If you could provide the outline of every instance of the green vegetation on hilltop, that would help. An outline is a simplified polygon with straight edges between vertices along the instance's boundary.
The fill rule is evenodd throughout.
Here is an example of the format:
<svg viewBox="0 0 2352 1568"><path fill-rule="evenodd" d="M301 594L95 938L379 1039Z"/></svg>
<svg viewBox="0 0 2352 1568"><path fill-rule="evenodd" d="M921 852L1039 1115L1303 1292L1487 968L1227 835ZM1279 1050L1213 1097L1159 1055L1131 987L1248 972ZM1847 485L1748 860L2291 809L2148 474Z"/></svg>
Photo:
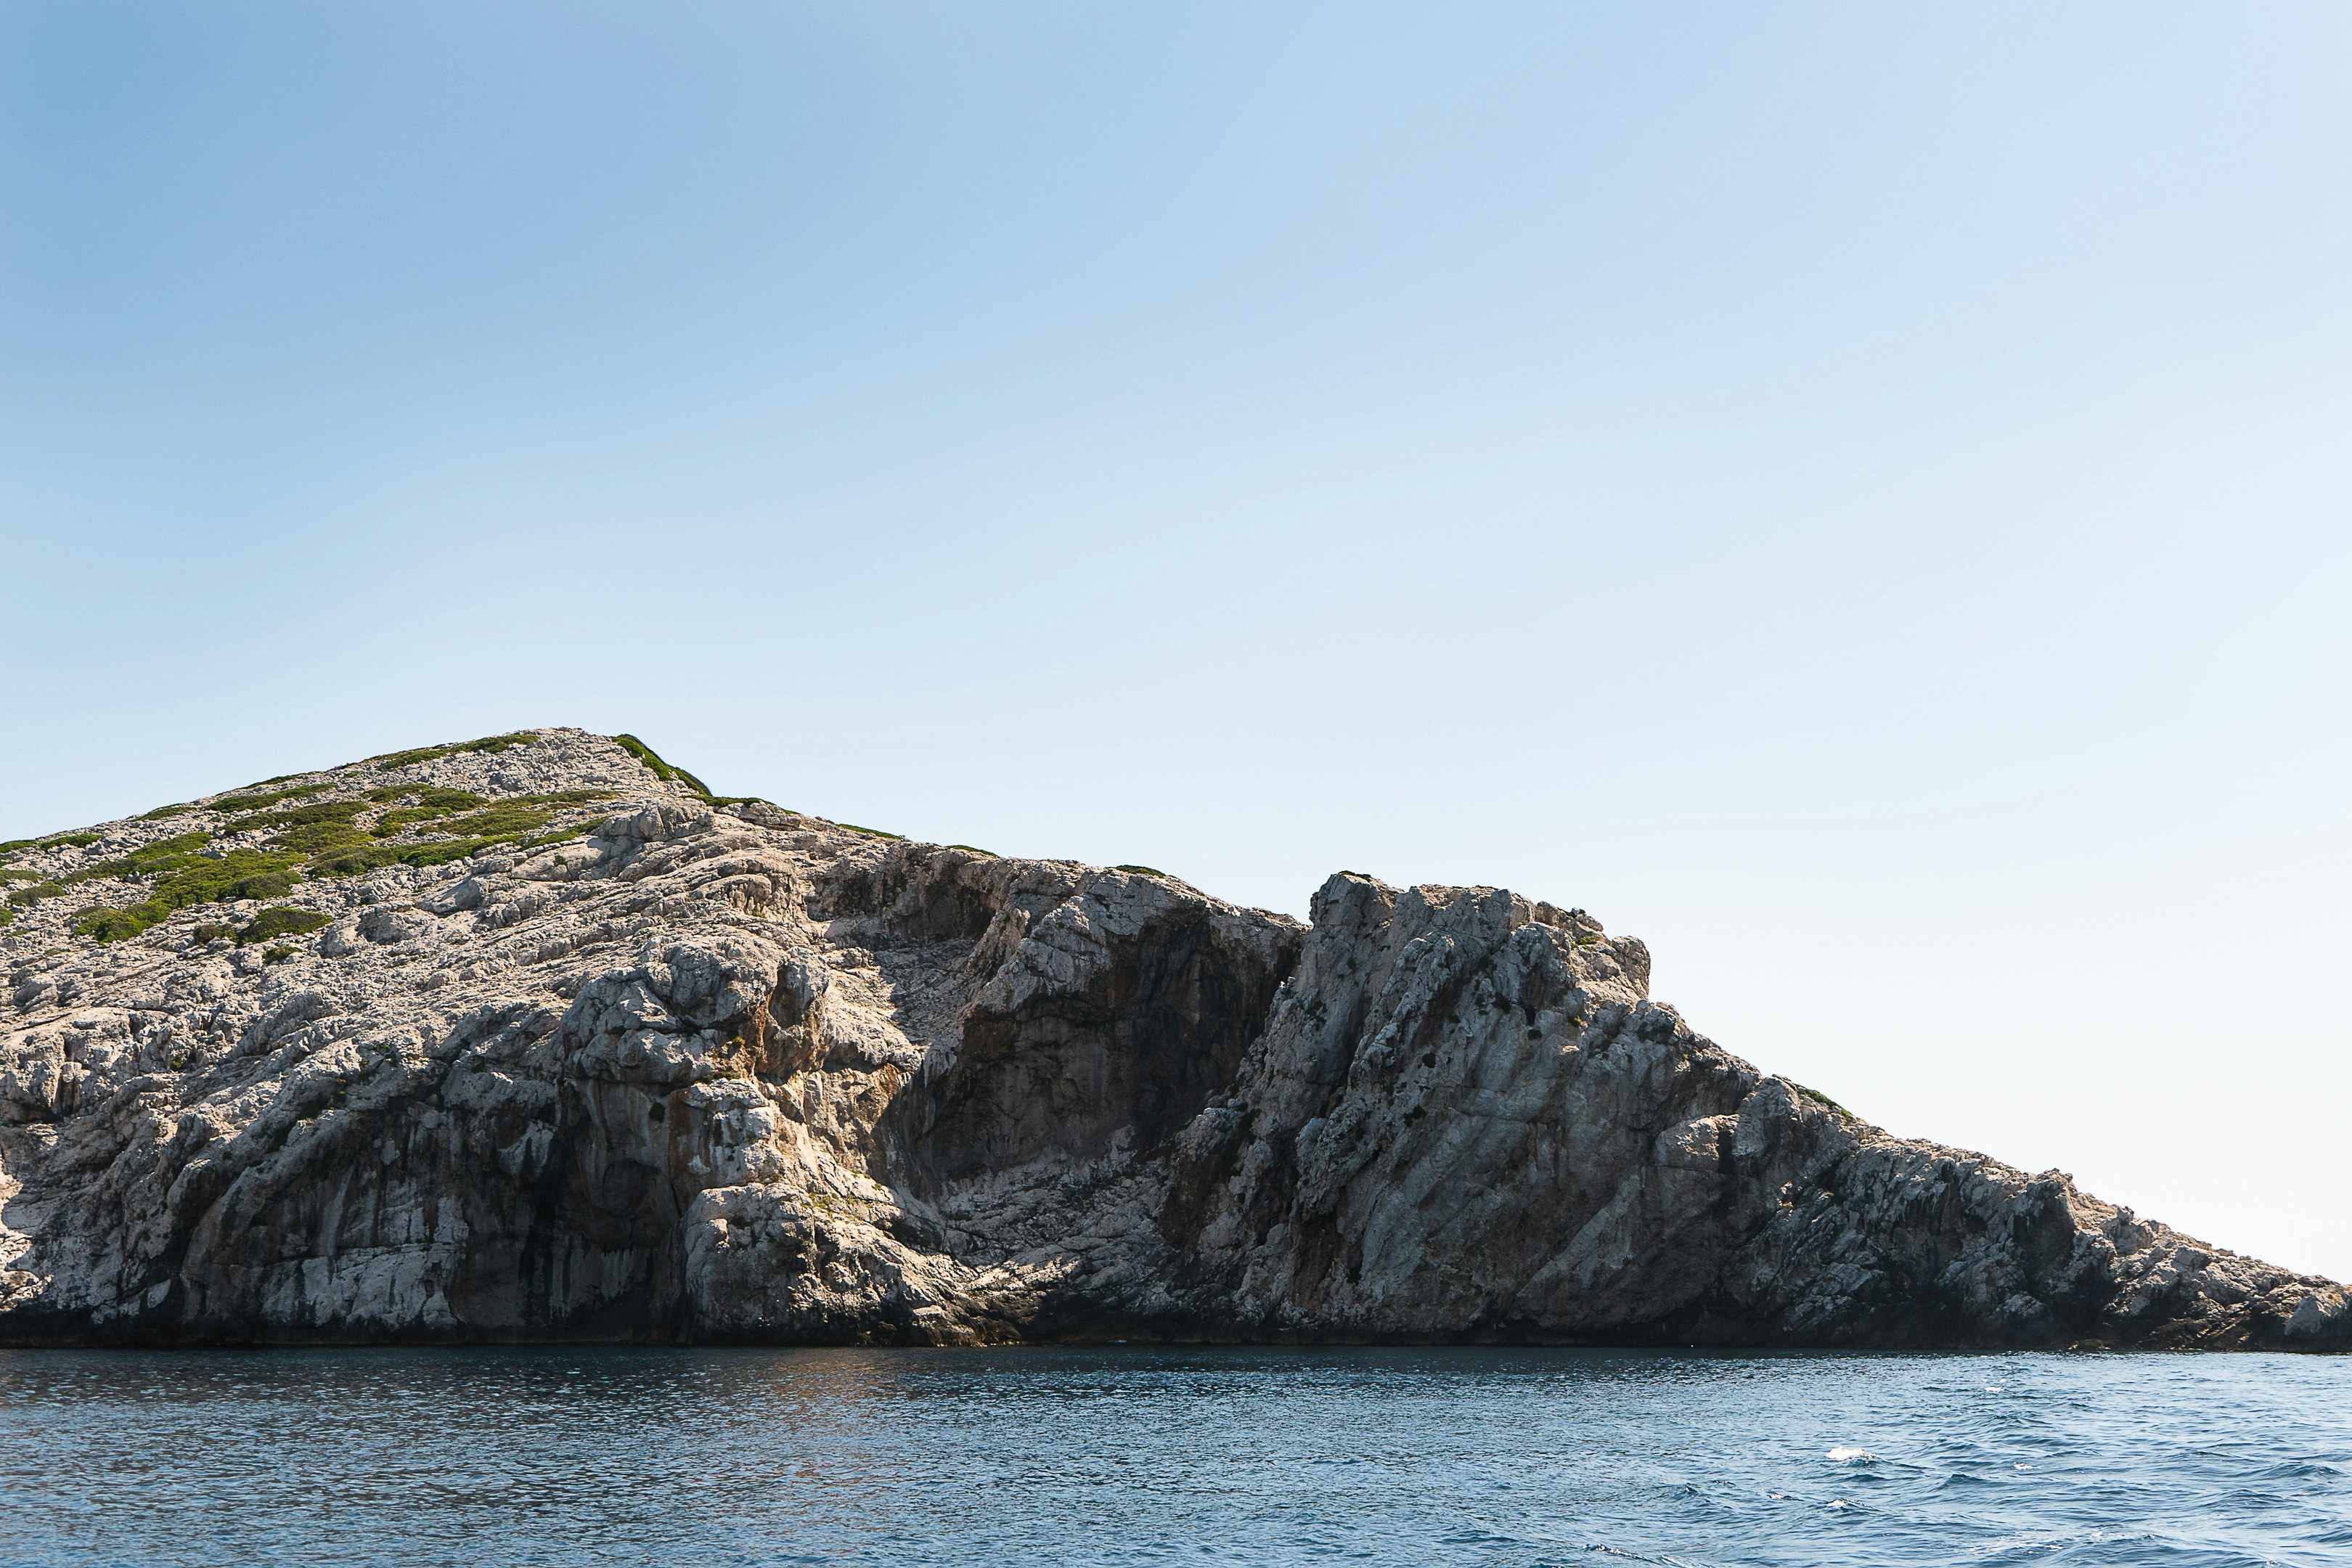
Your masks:
<svg viewBox="0 0 2352 1568"><path fill-rule="evenodd" d="M380 769L395 769L462 753L495 753L537 742L541 738L536 731L527 731L482 738L469 742L415 749L366 759L367 763Z"/></svg>
<svg viewBox="0 0 2352 1568"><path fill-rule="evenodd" d="M713 800L712 792L695 775L665 761L642 741L633 735L623 733L611 737L656 776L666 782L682 783L707 800Z"/></svg>
<svg viewBox="0 0 2352 1568"><path fill-rule="evenodd" d="M1157 868L1147 866L1129 864L1117 866L1112 868L1124 873L1143 875L1167 880L1169 874Z"/></svg>
<svg viewBox="0 0 2352 1568"><path fill-rule="evenodd" d="M502 845L531 849L602 827L602 821L563 823L571 809L615 797L612 789L576 789L495 797L467 789L420 784L393 784L367 790L360 798L317 801L314 797L354 782L345 777L288 784L292 773L205 802L159 806L142 819L154 821L207 809L223 814L225 834L267 833L260 847L208 848L213 835L200 830L177 835L63 875L11 867L0 881L29 883L8 890L5 903L19 908L63 894L75 885L109 879L145 884L136 903L82 910L72 929L105 942L134 937L190 905L278 898L304 877L345 877L395 864L424 868L460 861ZM494 753L539 742L538 731L516 732L369 758L376 770L404 767L463 753ZM278 905L239 931L214 923L197 928L200 939L234 933L241 944L319 929L328 917ZM699 780L665 763L631 737L623 744L655 772L712 799ZM0 845L0 853L93 845L104 837L92 831ZM423 842L385 842L423 835Z"/></svg>

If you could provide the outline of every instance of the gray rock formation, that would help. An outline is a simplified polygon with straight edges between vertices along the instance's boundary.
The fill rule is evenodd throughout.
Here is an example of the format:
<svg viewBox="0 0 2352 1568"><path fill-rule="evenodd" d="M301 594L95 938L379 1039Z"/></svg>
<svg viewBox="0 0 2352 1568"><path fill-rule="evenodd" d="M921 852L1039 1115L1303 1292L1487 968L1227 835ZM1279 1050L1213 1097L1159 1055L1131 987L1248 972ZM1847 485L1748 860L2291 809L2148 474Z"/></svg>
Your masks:
<svg viewBox="0 0 2352 1568"><path fill-rule="evenodd" d="M0 1341L11 1343L548 1340L979 1342L1083 1338L1898 1346L2081 1344L2341 1349L2352 1334L2345 1290L2205 1246L2075 1190L2068 1179L1887 1134L1723 1051L1647 995L1647 951L1584 915L1488 889L1397 889L1342 872L1316 895L1311 925L1222 902L1169 877L910 843L751 801L715 802L690 778L611 739L558 729L385 758L6 849L8 998L0 1017Z"/></svg>

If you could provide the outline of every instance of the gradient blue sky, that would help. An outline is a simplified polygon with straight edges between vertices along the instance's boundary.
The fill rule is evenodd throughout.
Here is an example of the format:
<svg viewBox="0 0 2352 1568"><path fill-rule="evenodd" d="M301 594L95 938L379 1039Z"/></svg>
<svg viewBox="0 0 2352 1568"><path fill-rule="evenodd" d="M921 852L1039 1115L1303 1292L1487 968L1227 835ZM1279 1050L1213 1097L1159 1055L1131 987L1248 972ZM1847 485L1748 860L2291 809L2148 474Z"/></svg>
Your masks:
<svg viewBox="0 0 2352 1568"><path fill-rule="evenodd" d="M2339 1129L2352 1083L2347 588L2352 585L2352 11L2339 4L1443 5L79 4L0 5L0 837L71 826L299 768L533 723L634 731L723 790L998 851L1158 864L1229 897L1298 912L1328 871L1518 887L1650 941L1658 994L1725 1044L1886 1124L2047 1167L2229 1247L2352 1278Z"/></svg>

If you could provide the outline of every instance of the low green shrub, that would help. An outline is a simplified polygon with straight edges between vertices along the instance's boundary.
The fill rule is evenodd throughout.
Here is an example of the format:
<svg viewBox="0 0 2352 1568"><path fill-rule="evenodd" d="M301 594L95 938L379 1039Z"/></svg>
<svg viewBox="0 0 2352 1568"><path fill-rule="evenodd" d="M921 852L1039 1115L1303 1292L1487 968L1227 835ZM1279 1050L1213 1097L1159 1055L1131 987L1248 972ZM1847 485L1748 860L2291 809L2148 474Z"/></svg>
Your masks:
<svg viewBox="0 0 2352 1568"><path fill-rule="evenodd" d="M100 942L122 940L137 935L152 923L142 919L139 913L129 910L99 909L87 911L77 921L74 929L77 934L91 936Z"/></svg>
<svg viewBox="0 0 2352 1568"><path fill-rule="evenodd" d="M1123 872L1148 876L1157 879L1167 879L1169 873L1145 865L1118 865L1112 868Z"/></svg>
<svg viewBox="0 0 2352 1568"><path fill-rule="evenodd" d="M122 858L89 867L74 873L69 880L77 882L96 879L148 876L189 860L211 840L210 833L195 830L140 847Z"/></svg>
<svg viewBox="0 0 2352 1568"><path fill-rule="evenodd" d="M486 737L469 742L421 748L370 758L365 761L380 769L394 769L462 753L494 753L535 742L540 737L536 731L517 731L502 735Z"/></svg>
<svg viewBox="0 0 2352 1568"><path fill-rule="evenodd" d="M212 802L208 809L227 812L248 812L265 809L289 800L306 798L324 792L332 787L332 781L310 784L268 793L249 793L260 786L248 786L248 792L225 795Z"/></svg>
<svg viewBox="0 0 2352 1568"><path fill-rule="evenodd" d="M1828 1108L1851 1120L1853 1113L1842 1105L1821 1091L1790 1080L1793 1086L1804 1097Z"/></svg>
<svg viewBox="0 0 2352 1568"><path fill-rule="evenodd" d="M949 845L947 847L962 850L993 858L1000 858L995 853L978 847L966 844Z"/></svg>
<svg viewBox="0 0 2352 1568"><path fill-rule="evenodd" d="M183 803L158 807L144 814L138 820L156 820L184 814L203 808L192 803Z"/></svg>
<svg viewBox="0 0 2352 1568"><path fill-rule="evenodd" d="M243 946L280 937L314 931L331 923L331 917L322 912L280 906L264 910L235 935L237 945Z"/></svg>
<svg viewBox="0 0 2352 1568"><path fill-rule="evenodd" d="M483 837L429 843L409 850L404 858L408 864L421 868L467 858L488 848L510 843L512 839Z"/></svg>
<svg viewBox="0 0 2352 1568"><path fill-rule="evenodd" d="M233 924L220 923L203 923L195 927L193 932L194 939L200 942L208 942L214 940L233 939L236 933L236 929Z"/></svg>
<svg viewBox="0 0 2352 1568"><path fill-rule="evenodd" d="M238 814L227 826L232 831L250 831L285 828L332 822L350 824L368 806L364 801L334 801L317 803L279 811Z"/></svg>
<svg viewBox="0 0 2352 1568"><path fill-rule="evenodd" d="M341 877L361 875L382 867L404 863L407 850L382 845L337 850L316 858L305 868L311 877Z"/></svg>
<svg viewBox="0 0 2352 1568"><path fill-rule="evenodd" d="M488 797L460 788L409 784L387 786L367 792L365 799L381 804L405 798L414 799L419 806L444 811L488 805Z"/></svg>
<svg viewBox="0 0 2352 1568"><path fill-rule="evenodd" d="M133 936L165 919L176 909L207 903L281 896L296 883L293 868L303 858L296 853L237 848L216 859L203 855L183 854L151 862L142 874L153 876L147 899L123 909L97 909L87 911L76 921L75 931L108 942Z"/></svg>
<svg viewBox="0 0 2352 1568"><path fill-rule="evenodd" d="M37 847L42 848L76 847L85 847L101 842L104 835L95 832L86 832L54 836L37 841Z"/></svg>
<svg viewBox="0 0 2352 1568"><path fill-rule="evenodd" d="M30 887L12 889L7 895L6 902L11 905L21 907L63 894L68 889L63 882L54 879L47 879Z"/></svg>
<svg viewBox="0 0 2352 1568"><path fill-rule="evenodd" d="M473 837L452 840L439 840L414 846L374 845L334 851L312 859L307 870L314 877L342 877L361 875L383 867L403 864L425 868L465 858L494 846L514 842L509 838Z"/></svg>
<svg viewBox="0 0 2352 1568"><path fill-rule="evenodd" d="M613 739L663 781L682 783L707 801L714 799L709 787L693 774L665 761L642 741L632 734L615 734Z"/></svg>
<svg viewBox="0 0 2352 1568"><path fill-rule="evenodd" d="M269 964L277 964L291 959L297 954L292 947L280 944L266 948L264 953L264 963Z"/></svg>
<svg viewBox="0 0 2352 1568"><path fill-rule="evenodd" d="M267 842L273 847L314 855L340 848L365 844L371 841L369 834L348 823L329 821L298 826L272 836Z"/></svg>
<svg viewBox="0 0 2352 1568"><path fill-rule="evenodd" d="M525 826L500 826L507 822L522 823L529 807L573 805L614 797L615 791L587 789L535 793L507 797L494 802L473 792L456 789L371 792L371 798L415 795L419 804L390 810L378 818L373 828L377 838L390 837L426 823L436 822L461 808L483 808L481 824L469 827L453 822L433 831L478 836L521 832L555 819L556 812L537 812L536 820Z"/></svg>
<svg viewBox="0 0 2352 1568"><path fill-rule="evenodd" d="M557 814L551 809L503 802L485 809L437 822L433 831L458 837L517 837L540 830L552 821Z"/></svg>
<svg viewBox="0 0 2352 1568"><path fill-rule="evenodd" d="M905 836L898 834L847 823L834 823L835 826L863 835L891 840L904 841Z"/></svg>

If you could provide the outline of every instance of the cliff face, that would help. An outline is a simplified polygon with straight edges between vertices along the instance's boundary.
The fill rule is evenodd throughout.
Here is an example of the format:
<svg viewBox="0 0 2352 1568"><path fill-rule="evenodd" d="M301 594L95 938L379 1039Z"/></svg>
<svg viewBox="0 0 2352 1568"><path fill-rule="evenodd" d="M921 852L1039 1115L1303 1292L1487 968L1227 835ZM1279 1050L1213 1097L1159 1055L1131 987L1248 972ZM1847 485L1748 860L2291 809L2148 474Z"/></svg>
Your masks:
<svg viewBox="0 0 2352 1568"><path fill-rule="evenodd" d="M713 803L691 779L615 741L560 729L382 759L10 850L9 1001L0 1015L0 1343L552 1339L959 1342L1082 1337L1865 1345L2346 1346L2352 1324L2344 1290L2204 1246L2075 1190L1967 1152L1894 1138L1717 1048L1647 995L1647 952L1583 915L1489 889L1397 889L1343 872L1317 894L1311 925L1223 903L1170 878L908 843L753 802Z"/></svg>

